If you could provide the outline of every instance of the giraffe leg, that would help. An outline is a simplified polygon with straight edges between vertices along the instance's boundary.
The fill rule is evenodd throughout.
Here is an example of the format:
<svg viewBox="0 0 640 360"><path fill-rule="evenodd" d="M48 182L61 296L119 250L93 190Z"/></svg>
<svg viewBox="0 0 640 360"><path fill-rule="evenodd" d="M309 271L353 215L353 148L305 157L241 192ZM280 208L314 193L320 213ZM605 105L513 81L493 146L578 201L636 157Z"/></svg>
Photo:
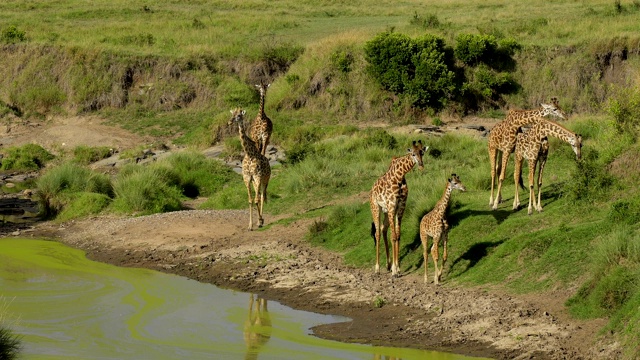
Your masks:
<svg viewBox="0 0 640 360"><path fill-rule="evenodd" d="M256 193L257 201L257 207L258 211L259 221L258 227L260 228L262 227L264 223L263 214L263 207L265 199L266 188L265 184L262 183L258 186L259 192ZM258 196L259 193L259 198Z"/></svg>
<svg viewBox="0 0 640 360"><path fill-rule="evenodd" d="M503 152L501 156L501 164L500 175L498 180L498 184L496 198L493 206L493 210L497 210L498 206L498 205L502 200L501 194L502 186L506 173L506 169L509 157L510 154L508 153Z"/></svg>
<svg viewBox="0 0 640 360"><path fill-rule="evenodd" d="M544 157L540 162L538 174L538 189L537 206L536 208L538 212L542 212L543 211L541 203L541 196L542 180L544 167L546 163L546 157Z"/></svg>
<svg viewBox="0 0 640 360"><path fill-rule="evenodd" d="M428 241L429 237L426 233L426 231L421 231L421 240L423 248L424 271L424 283L427 284L428 282L428 278L427 274L428 270Z"/></svg>
<svg viewBox="0 0 640 360"><path fill-rule="evenodd" d="M442 246L442 268L441 266L440 271L438 274L438 280L439 282L442 276L442 271L444 270L444 266L447 262L447 248L449 244L449 224L447 224L447 220L441 220L444 225L444 229L442 232L442 241L443 239Z"/></svg>
<svg viewBox="0 0 640 360"><path fill-rule="evenodd" d="M535 196L534 189L534 174L536 166L536 160L529 160L528 164L529 166L529 190L530 194L529 196L528 215L532 214L533 205Z"/></svg>
<svg viewBox="0 0 640 360"><path fill-rule="evenodd" d="M393 277L399 277L399 252L400 230L400 226L396 211L389 211L389 220L391 224L392 243L393 259L392 258L393 263L391 268Z"/></svg>
<svg viewBox="0 0 640 360"><path fill-rule="evenodd" d="M387 271L391 271L392 264L392 260L390 259L389 246L388 234L388 230L390 226L388 218L386 214L382 214L383 218L382 225L382 229L381 229L384 242L387 262Z"/></svg>
<svg viewBox="0 0 640 360"><path fill-rule="evenodd" d="M518 210L519 206L520 206L519 193L519 184L521 176L522 166L522 158L516 155L515 156L514 180L515 192L512 210Z"/></svg>
<svg viewBox="0 0 640 360"><path fill-rule="evenodd" d="M434 284L437 285L439 284L439 272L440 274L438 263L439 258L438 253L438 249L440 238L440 234L433 234L433 243L431 249L431 253L434 264Z"/></svg>
<svg viewBox="0 0 640 360"><path fill-rule="evenodd" d="M490 206L493 206L494 184L495 186L496 170L497 172L496 166L497 154L498 150L490 147L489 149L489 153L491 169L491 183Z"/></svg>
<svg viewBox="0 0 640 360"><path fill-rule="evenodd" d="M251 177L243 176L248 195L249 211L249 223L248 230L252 231L253 220L252 222L253 202L251 191Z"/></svg>
<svg viewBox="0 0 640 360"><path fill-rule="evenodd" d="M379 206L375 203L373 199L370 199L370 207L372 215L373 221L374 232L373 234L375 243L376 255L376 261L374 271L376 274L379 273L379 253L380 241L381 229L380 214L380 210Z"/></svg>

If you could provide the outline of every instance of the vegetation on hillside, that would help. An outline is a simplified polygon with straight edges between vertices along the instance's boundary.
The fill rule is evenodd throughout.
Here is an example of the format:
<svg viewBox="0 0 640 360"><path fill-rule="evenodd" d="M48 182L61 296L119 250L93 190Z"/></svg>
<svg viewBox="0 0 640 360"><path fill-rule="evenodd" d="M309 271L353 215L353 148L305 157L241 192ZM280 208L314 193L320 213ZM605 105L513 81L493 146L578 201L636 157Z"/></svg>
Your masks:
<svg viewBox="0 0 640 360"><path fill-rule="evenodd" d="M275 125L272 141L285 149L287 161L273 169L265 215L283 213L316 218L308 240L343 253L345 261L355 266L373 266L373 240L369 237L370 207L358 199L387 168L392 156L401 156L412 140L422 139L430 146L423 173L415 170L406 177L411 191L402 230L401 271L418 272L423 266L417 224L439 199L449 174L457 173L469 192L455 194L450 208L450 251L443 281L479 285L499 285L513 292L544 292L558 287L578 289L566 304L576 318L609 317L608 329L625 345L627 358L639 357L640 253L639 133L640 129L640 38L637 34L640 8L636 1L593 0L580 2L449 2L435 1L324 3L320 11L315 2L217 1L214 8L205 2L81 1L8 0L0 3L0 123L23 120L44 121L50 115L95 114L126 129L197 148L223 141L229 155L240 151L236 137L225 128L230 107L242 106L255 114L259 99L253 85L264 80L272 83L266 98L266 110ZM190 150L146 166L130 164L111 177L91 171L84 165L108 154L107 149L81 148L53 160L34 148L3 149L2 164L15 169L39 168L53 161L36 183L44 212L60 221L103 212L142 214L180 209L182 200L204 195L203 208L246 208L246 191L239 176L219 163ZM468 113L501 118L510 107L532 108L555 95L570 118L566 126L584 136L583 160L576 162L569 146L553 138L542 189L544 212L528 216L506 202L495 212L488 207L489 177L486 141L460 135L393 134L368 124L440 124ZM516 188L507 177L503 192L507 201Z"/></svg>

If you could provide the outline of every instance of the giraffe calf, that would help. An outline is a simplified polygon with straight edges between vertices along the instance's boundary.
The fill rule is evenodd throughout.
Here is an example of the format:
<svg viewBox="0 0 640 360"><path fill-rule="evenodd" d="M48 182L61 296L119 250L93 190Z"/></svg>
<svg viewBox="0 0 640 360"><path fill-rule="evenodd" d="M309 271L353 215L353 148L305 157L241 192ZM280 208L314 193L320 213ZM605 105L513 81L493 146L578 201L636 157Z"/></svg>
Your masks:
<svg viewBox="0 0 640 360"><path fill-rule="evenodd" d="M441 198L436 204L433 210L424 215L420 223L420 236L423 247L424 269L424 283L428 282L427 276L428 258L427 250L429 237L433 238L433 244L431 248L431 254L434 260L435 269L434 282L438 286L447 257L448 234L449 226L446 217L446 213L452 192L455 188L463 192L467 190L456 174L452 174L450 179L448 179L444 193ZM439 248L439 244L442 239L443 243L443 257L442 266L438 268Z"/></svg>

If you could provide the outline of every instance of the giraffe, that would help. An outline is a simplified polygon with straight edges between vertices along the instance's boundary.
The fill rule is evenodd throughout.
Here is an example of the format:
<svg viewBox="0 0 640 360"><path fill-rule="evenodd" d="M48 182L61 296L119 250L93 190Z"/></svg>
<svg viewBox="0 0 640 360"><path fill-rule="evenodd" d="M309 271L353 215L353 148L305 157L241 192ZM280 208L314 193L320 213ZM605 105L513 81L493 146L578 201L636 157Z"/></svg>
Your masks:
<svg viewBox="0 0 640 360"><path fill-rule="evenodd" d="M266 149L272 133L273 127L272 123L268 116L265 113L264 109L266 92L271 84L266 84L262 83L255 86L259 89L260 95L260 102L258 114L251 126L249 131L251 139L258 145L258 149L262 155L266 155Z"/></svg>
<svg viewBox="0 0 640 360"><path fill-rule="evenodd" d="M433 243L431 249L431 254L434 261L435 270L434 279L434 284L438 286L443 269L447 259L448 234L449 226L445 216L452 192L456 189L465 192L466 188L459 179L459 176L454 173L447 181L444 193L433 209L422 218L420 224L420 236L423 247L424 269L424 283L428 282L427 278L428 256L427 250L429 237L433 238ZM441 239L443 242L443 254L442 267L438 268L439 246Z"/></svg>
<svg viewBox="0 0 640 360"><path fill-rule="evenodd" d="M516 136L518 128L535 122L542 117L549 115L554 115L563 119L567 119L564 113L559 107L557 98L551 98L551 104L541 104L540 108L532 110L513 110L509 111L505 120L497 124L491 129L488 142L489 155L491 166L491 186L490 205L494 211L498 206L501 201L501 191L510 154L514 151L516 142ZM499 175L496 198L494 203L494 190L496 174L498 171ZM499 152L501 155L501 164L496 168Z"/></svg>
<svg viewBox="0 0 640 360"><path fill-rule="evenodd" d="M580 160L581 156L582 139L581 135L572 132L557 123L543 119L539 119L530 129L523 133L518 134L515 152L515 162L514 179L516 187L513 205L513 209L517 210L520 204L519 197L519 193L517 185L520 181L523 160L528 159L529 175L529 189L530 195L528 209L528 214L531 215L534 207L538 212L542 212L541 198L542 176L543 170L546 163L549 148L548 141L549 136L556 137L570 144L576 156L576 160ZM537 203L534 203L534 179L536 168L539 163L538 178L537 177L538 186L538 192Z"/></svg>
<svg viewBox="0 0 640 360"><path fill-rule="evenodd" d="M267 306L267 300L256 296L254 301L254 294L250 294L249 310L248 317L244 327L244 340L247 347L247 352L244 359L257 359L261 348L270 340L272 331L272 321Z"/></svg>
<svg viewBox="0 0 640 360"><path fill-rule="evenodd" d="M242 163L242 175L248 193L249 207L249 230L253 229L253 204L256 203L259 221L258 227L262 227L264 222L263 215L263 206L266 201L267 195L267 188L271 174L271 170L269 160L259 152L256 143L246 135L244 121L245 110L237 108L231 110L232 116L228 125L234 125L238 126L239 135L243 149L245 153ZM252 200L251 187L252 182L255 194L255 200Z"/></svg>
<svg viewBox="0 0 640 360"><path fill-rule="evenodd" d="M408 190L405 175L417 164L420 170L424 170L423 161L423 156L429 147L424 147L421 140L413 142L406 155L401 157L394 157L388 170L374 184L370 193L370 206L373 219L371 230L371 234L374 239L376 250L376 258L375 273L379 273L379 259L380 235L382 234L384 241L387 260L387 269L392 271L392 276L399 276L399 249L401 222L406 205ZM390 225L391 229L393 260L390 262L387 230Z"/></svg>

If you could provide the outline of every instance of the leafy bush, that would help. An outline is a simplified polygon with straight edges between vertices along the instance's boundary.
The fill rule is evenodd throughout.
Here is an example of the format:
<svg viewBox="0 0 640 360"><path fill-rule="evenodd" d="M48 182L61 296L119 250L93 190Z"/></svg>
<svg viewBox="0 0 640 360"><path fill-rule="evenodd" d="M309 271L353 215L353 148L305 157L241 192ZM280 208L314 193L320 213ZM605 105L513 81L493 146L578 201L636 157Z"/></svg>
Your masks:
<svg viewBox="0 0 640 360"><path fill-rule="evenodd" d="M494 36L490 35L461 34L456 37L456 46L454 50L455 57L468 65L475 65L480 62L484 62L486 63L490 62L497 50L498 46L497 40Z"/></svg>
<svg viewBox="0 0 640 360"><path fill-rule="evenodd" d="M19 30L16 26L12 25L2 30L0 34L0 41L7 44L13 44L26 41L26 34L24 30Z"/></svg>
<svg viewBox="0 0 640 360"><path fill-rule="evenodd" d="M383 129L366 129L366 135L365 142L370 145L376 146L384 149L393 150L398 146L398 142L396 138L391 135Z"/></svg>
<svg viewBox="0 0 640 360"><path fill-rule="evenodd" d="M414 40L405 35L388 31L378 35L365 44L365 57L369 63L368 70L371 75L385 89L405 96L412 105L421 108L440 109L455 89L455 75L453 71L453 59L441 38L431 35L425 35Z"/></svg>
<svg viewBox="0 0 640 360"><path fill-rule="evenodd" d="M601 199L606 196L614 182L614 178L606 171L606 166L598 161L598 154L596 150L591 148L582 148L582 159L576 163L576 167L571 177L573 180L569 182L565 185L565 193L572 200L595 201Z"/></svg>
<svg viewBox="0 0 640 360"><path fill-rule="evenodd" d="M348 49L338 49L331 54L330 60L333 67L340 72L344 73L348 73L352 70L352 66L355 60L352 52Z"/></svg>
<svg viewBox="0 0 640 360"><path fill-rule="evenodd" d="M20 170L24 171L37 170L43 167L48 161L54 159L53 155L39 145L35 144L25 144L27 145L10 147L5 150L4 157L0 160L2 161L0 169L5 170Z"/></svg>
<svg viewBox="0 0 640 360"><path fill-rule="evenodd" d="M606 106L607 112L614 118L616 129L621 133L625 132L637 137L637 133L640 126L640 90L636 87L632 86L627 88L615 88L613 96L609 100Z"/></svg>

